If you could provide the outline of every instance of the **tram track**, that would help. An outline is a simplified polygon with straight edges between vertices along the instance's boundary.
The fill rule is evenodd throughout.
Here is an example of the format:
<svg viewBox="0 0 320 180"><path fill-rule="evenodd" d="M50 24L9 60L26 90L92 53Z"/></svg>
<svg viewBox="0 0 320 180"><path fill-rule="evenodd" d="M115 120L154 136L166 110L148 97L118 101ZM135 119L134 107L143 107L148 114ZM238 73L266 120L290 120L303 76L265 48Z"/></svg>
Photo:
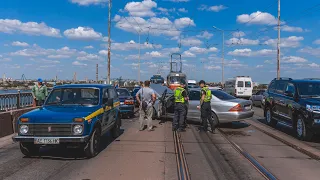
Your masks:
<svg viewBox="0 0 320 180"><path fill-rule="evenodd" d="M183 145L181 140L181 136L179 132L175 131L173 131L174 147L175 152L176 156L177 167L178 179L181 180L191 180L191 179L188 166L186 159L184 150Z"/></svg>

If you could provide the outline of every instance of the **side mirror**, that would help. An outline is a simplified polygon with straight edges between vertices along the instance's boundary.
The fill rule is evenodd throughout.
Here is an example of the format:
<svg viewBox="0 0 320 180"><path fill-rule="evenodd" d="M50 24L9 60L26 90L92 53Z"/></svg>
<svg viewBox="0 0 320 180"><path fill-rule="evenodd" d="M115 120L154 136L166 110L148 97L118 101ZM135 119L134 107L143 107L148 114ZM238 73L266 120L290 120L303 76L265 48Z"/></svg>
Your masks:
<svg viewBox="0 0 320 180"><path fill-rule="evenodd" d="M286 91L285 94L285 96L292 97L294 96L293 92L289 91Z"/></svg>

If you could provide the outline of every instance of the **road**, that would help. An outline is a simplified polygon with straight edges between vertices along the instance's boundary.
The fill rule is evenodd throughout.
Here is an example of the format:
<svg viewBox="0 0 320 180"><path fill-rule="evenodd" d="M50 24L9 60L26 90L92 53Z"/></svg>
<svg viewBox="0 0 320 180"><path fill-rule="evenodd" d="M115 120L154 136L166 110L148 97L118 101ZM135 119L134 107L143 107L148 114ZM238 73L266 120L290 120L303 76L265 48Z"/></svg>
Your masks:
<svg viewBox="0 0 320 180"><path fill-rule="evenodd" d="M101 153L96 157L92 159L84 159L79 151L72 149L57 149L47 148L42 150L39 157L26 158L21 154L18 144L9 144L5 146L0 146L0 179L38 180L85 179L130 179L134 180L149 179L151 180L156 179L177 180L177 166L175 156L170 122L161 125L154 121L157 127L154 132L137 132L138 123L137 118L123 120L123 134L115 141L107 136L103 138L103 144ZM255 117L242 122L230 124L224 124L220 126L220 130L216 134L200 133L197 130L198 124L190 124L186 132L180 134L191 179L212 180L239 180L247 180L251 179L255 180L264 179L260 172L243 156L231 145L230 141L235 143L241 148L255 159L266 169L278 179L288 180L301 179L315 180L320 178L320 162L296 150L269 136L250 125L250 122L263 122L263 113L261 109L255 107ZM315 142L311 142L306 144L319 148L319 143ZM283 130L282 126L276 128Z"/></svg>

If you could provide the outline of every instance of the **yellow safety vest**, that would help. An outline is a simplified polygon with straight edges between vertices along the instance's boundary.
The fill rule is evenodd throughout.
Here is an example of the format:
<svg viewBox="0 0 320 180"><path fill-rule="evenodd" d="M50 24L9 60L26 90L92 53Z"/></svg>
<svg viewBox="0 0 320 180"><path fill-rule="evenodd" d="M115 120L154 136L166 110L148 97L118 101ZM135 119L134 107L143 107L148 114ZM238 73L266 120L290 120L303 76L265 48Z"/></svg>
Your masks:
<svg viewBox="0 0 320 180"><path fill-rule="evenodd" d="M210 102L212 98L211 91L207 86L204 87L200 90L205 91L206 95L205 96L204 102ZM201 92L200 95L201 96L202 96Z"/></svg>
<svg viewBox="0 0 320 180"><path fill-rule="evenodd" d="M178 87L177 87L174 92L175 102L178 103L185 103L185 100L182 94L185 90L184 88Z"/></svg>

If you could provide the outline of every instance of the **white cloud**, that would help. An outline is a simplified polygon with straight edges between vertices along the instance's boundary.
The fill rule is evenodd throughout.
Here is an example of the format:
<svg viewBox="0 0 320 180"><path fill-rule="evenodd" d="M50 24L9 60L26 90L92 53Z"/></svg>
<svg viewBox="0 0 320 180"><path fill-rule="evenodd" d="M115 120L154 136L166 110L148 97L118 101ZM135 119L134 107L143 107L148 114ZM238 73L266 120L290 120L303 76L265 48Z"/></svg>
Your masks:
<svg viewBox="0 0 320 180"><path fill-rule="evenodd" d="M219 66L211 65L207 65L203 67L206 69L211 70L218 70L222 68Z"/></svg>
<svg viewBox="0 0 320 180"><path fill-rule="evenodd" d="M320 65L315 63L310 63L312 64L308 64L309 67L316 68L320 68Z"/></svg>
<svg viewBox="0 0 320 180"><path fill-rule="evenodd" d="M317 44L320 45L320 39L318 39L314 41L313 44Z"/></svg>
<svg viewBox="0 0 320 180"><path fill-rule="evenodd" d="M101 58L97 55L95 54L85 54L85 55L77 57L76 59L79 60L97 60Z"/></svg>
<svg viewBox="0 0 320 180"><path fill-rule="evenodd" d="M151 0L144 0L141 2L130 2L125 5L125 10L126 8L127 12L128 10L130 15L136 17L140 17L155 16L155 14L152 10L152 8L156 8L157 7L157 3Z"/></svg>
<svg viewBox="0 0 320 180"><path fill-rule="evenodd" d="M114 50L125 51L131 50L135 50L139 49L139 43L137 43L132 40L131 41L123 43L112 43L111 47L113 51ZM146 49L159 48L163 47L161 45L149 44L145 42L144 44L140 44L140 49Z"/></svg>
<svg viewBox="0 0 320 180"><path fill-rule="evenodd" d="M175 2L189 2L191 0L170 0L168 1Z"/></svg>
<svg viewBox="0 0 320 180"><path fill-rule="evenodd" d="M263 65L257 65L256 68L263 68Z"/></svg>
<svg viewBox="0 0 320 180"><path fill-rule="evenodd" d="M205 31L200 34L195 37L202 38L209 39L214 35L208 32L209 31Z"/></svg>
<svg viewBox="0 0 320 180"><path fill-rule="evenodd" d="M25 47L29 46L29 44L25 42L15 41L14 43L13 41L11 45L14 46Z"/></svg>
<svg viewBox="0 0 320 180"><path fill-rule="evenodd" d="M195 57L197 56L189 51L185 51L182 53L182 57Z"/></svg>
<svg viewBox="0 0 320 180"><path fill-rule="evenodd" d="M76 28L67 29L64 33L65 36L70 39L81 40L98 40L102 38L102 34L94 31L94 29L89 27L83 27L79 26L79 27L75 29Z"/></svg>
<svg viewBox="0 0 320 180"><path fill-rule="evenodd" d="M175 26L178 28L184 28L188 26L196 26L193 20L187 17L183 17L183 18L176 19L174 22Z"/></svg>
<svg viewBox="0 0 320 180"><path fill-rule="evenodd" d="M209 11L218 12L222 10L227 9L227 7L223 5L212 6L202 5L197 9L202 11L206 10L204 11Z"/></svg>
<svg viewBox="0 0 320 180"><path fill-rule="evenodd" d="M93 4L93 5L97 5L102 4L102 5L106 3L107 2L109 1L107 0L71 0L72 3L78 4L82 6L87 6Z"/></svg>
<svg viewBox="0 0 320 180"><path fill-rule="evenodd" d="M302 63L307 62L307 60L301 57L293 56L286 56L282 58L281 61L281 62L286 63Z"/></svg>
<svg viewBox="0 0 320 180"><path fill-rule="evenodd" d="M304 30L300 27L296 27L285 25L284 25L280 27L281 31L292 32L304 32ZM276 30L277 30L277 27L273 28Z"/></svg>
<svg viewBox="0 0 320 180"><path fill-rule="evenodd" d="M202 41L198 39L193 37L188 37L190 38L185 38L181 39L181 44L184 46L198 46L202 44Z"/></svg>
<svg viewBox="0 0 320 180"><path fill-rule="evenodd" d="M187 13L189 11L184 8L179 8L178 11L180 12Z"/></svg>
<svg viewBox="0 0 320 180"><path fill-rule="evenodd" d="M252 51L251 49L245 48L247 49L236 49L233 51L228 52L228 55L237 56L242 56L246 57L255 56L271 56L275 55L276 51L277 50L265 49L260 50L256 51Z"/></svg>
<svg viewBox="0 0 320 180"><path fill-rule="evenodd" d="M238 15L237 18L237 22L239 23L256 24L264 25L267 24L272 25L276 25L277 23L277 18L270 14L269 13L257 11L257 12L252 13L249 15L250 14L246 14Z"/></svg>
<svg viewBox="0 0 320 180"><path fill-rule="evenodd" d="M108 51L106 50L100 50L99 53L100 55L107 56L108 55Z"/></svg>
<svg viewBox="0 0 320 180"><path fill-rule="evenodd" d="M47 56L48 58L55 59L61 59L68 58L71 56L67 55L51 55Z"/></svg>
<svg viewBox="0 0 320 180"><path fill-rule="evenodd" d="M234 44L249 45L257 45L261 42L258 40L252 40L244 38L239 38L241 39L237 38L232 38L226 41L227 44Z"/></svg>
<svg viewBox="0 0 320 180"><path fill-rule="evenodd" d="M200 54L210 52L217 52L218 50L218 49L214 47L208 48L210 49L196 47L193 47L189 48L188 52L197 53L195 54Z"/></svg>
<svg viewBox="0 0 320 180"><path fill-rule="evenodd" d="M320 57L320 48L319 48L305 47L307 48L303 48L298 51L299 52L300 52L308 54L315 56Z"/></svg>
<svg viewBox="0 0 320 180"><path fill-rule="evenodd" d="M90 45L91 46L85 46L84 49L93 49L94 47Z"/></svg>
<svg viewBox="0 0 320 180"><path fill-rule="evenodd" d="M71 64L77 66L87 66L87 64L79 62L80 61L75 61Z"/></svg>
<svg viewBox="0 0 320 180"><path fill-rule="evenodd" d="M280 45L280 47L286 47L295 48L300 46L300 41L304 40L304 38L303 37L291 36L287 38L281 38ZM270 39L264 42L264 43L271 46L276 47L277 45L277 39Z"/></svg>
<svg viewBox="0 0 320 180"><path fill-rule="evenodd" d="M238 37L242 37L246 35L243 31L237 31L239 32L234 32L232 33L233 37L240 38Z"/></svg>
<svg viewBox="0 0 320 180"><path fill-rule="evenodd" d="M273 64L273 61L269 60L265 60L264 63L267 64Z"/></svg>
<svg viewBox="0 0 320 180"><path fill-rule="evenodd" d="M24 23L19 20L13 19L0 19L0 32L12 34L15 33L20 33L25 34L38 36L43 35L41 36L57 37L61 37L60 30L58 29L47 26L44 22L39 23L35 22L28 22Z"/></svg>
<svg viewBox="0 0 320 180"><path fill-rule="evenodd" d="M163 57L163 53L162 55L161 53L157 51L154 51L150 52L146 52L146 54L145 55L153 57Z"/></svg>

